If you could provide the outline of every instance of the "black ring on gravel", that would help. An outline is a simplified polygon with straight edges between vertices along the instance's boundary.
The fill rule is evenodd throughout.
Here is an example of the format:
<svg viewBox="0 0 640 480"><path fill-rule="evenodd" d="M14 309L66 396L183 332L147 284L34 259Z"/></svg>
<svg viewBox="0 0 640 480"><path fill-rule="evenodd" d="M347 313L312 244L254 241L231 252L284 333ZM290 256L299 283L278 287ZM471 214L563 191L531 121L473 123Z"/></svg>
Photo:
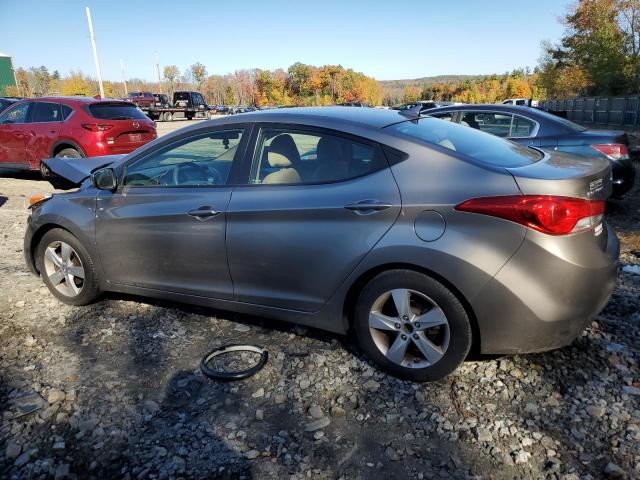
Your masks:
<svg viewBox="0 0 640 480"><path fill-rule="evenodd" d="M205 355L200 362L200 368L206 376L213 379L229 381L234 380L242 380L254 375L264 367L268 359L268 352L263 348L251 345L233 344L215 348ZM209 362L214 358L220 355L232 352L237 352L240 351L247 351L260 354L260 359L256 365L248 369L234 372L229 372L214 370L209 367Z"/></svg>

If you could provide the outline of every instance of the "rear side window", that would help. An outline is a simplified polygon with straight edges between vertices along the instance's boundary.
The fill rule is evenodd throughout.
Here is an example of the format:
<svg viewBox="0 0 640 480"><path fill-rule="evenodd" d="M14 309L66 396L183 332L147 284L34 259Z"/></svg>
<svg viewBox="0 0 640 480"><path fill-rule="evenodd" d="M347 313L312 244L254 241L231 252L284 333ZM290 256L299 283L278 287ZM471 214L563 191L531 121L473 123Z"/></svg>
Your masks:
<svg viewBox="0 0 640 480"><path fill-rule="evenodd" d="M377 170L385 165L374 146L343 137L320 131L301 130L285 128L263 128L260 133L253 160L250 183L257 184L297 184L338 182L362 176Z"/></svg>
<svg viewBox="0 0 640 480"><path fill-rule="evenodd" d="M386 128L399 134L410 138L415 139L452 150L484 164L502 167L517 167L527 165L539 161L543 156L540 152L480 131L449 122L444 122L437 119L427 117L418 120L408 121L391 125Z"/></svg>
<svg viewBox="0 0 640 480"><path fill-rule="evenodd" d="M33 122L37 123L50 122L58 122L62 121L62 115L60 105L55 103L43 102L37 102L35 108L35 112L33 118Z"/></svg>
<svg viewBox="0 0 640 480"><path fill-rule="evenodd" d="M66 120L70 116L73 111L74 110L70 107L66 105L61 105L62 113L63 120Z"/></svg>
<svg viewBox="0 0 640 480"><path fill-rule="evenodd" d="M94 118L106 120L118 120L141 119L147 119L146 115L134 105L99 103L91 104L88 107L89 112Z"/></svg>

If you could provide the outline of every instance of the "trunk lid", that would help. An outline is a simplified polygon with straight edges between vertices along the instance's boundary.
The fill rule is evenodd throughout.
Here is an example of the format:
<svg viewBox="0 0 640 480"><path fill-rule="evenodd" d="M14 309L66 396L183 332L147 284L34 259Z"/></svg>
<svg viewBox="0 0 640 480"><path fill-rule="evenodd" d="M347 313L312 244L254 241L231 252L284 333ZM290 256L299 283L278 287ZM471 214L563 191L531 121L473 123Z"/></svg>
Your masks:
<svg viewBox="0 0 640 480"><path fill-rule="evenodd" d="M125 155L110 155L104 156L85 158L52 158L42 161L41 171L44 178L52 184L56 188L66 190L78 187L94 171L113 164L122 158Z"/></svg>
<svg viewBox="0 0 640 480"><path fill-rule="evenodd" d="M605 158L580 156L559 152L549 152L545 151L542 159L537 162L524 166L506 168L512 175L523 194L540 195L554 195L595 200L606 200L610 195L612 190L611 173L611 164Z"/></svg>

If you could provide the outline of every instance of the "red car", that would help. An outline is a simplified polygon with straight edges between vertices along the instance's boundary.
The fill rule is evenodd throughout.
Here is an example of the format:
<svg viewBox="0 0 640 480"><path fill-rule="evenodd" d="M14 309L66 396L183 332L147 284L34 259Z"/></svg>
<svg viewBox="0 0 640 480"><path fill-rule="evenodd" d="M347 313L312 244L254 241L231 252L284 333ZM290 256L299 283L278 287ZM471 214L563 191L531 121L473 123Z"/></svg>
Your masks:
<svg viewBox="0 0 640 480"><path fill-rule="evenodd" d="M134 105L120 100L106 101L83 97L43 97L35 99L26 99L15 103L0 114L0 167L27 169L39 169L41 160L53 157L88 157L128 153L157 137L155 123Z"/></svg>
<svg viewBox="0 0 640 480"><path fill-rule="evenodd" d="M156 100L154 95L150 92L130 92L124 100L128 101L133 103L142 109L148 109L154 107Z"/></svg>

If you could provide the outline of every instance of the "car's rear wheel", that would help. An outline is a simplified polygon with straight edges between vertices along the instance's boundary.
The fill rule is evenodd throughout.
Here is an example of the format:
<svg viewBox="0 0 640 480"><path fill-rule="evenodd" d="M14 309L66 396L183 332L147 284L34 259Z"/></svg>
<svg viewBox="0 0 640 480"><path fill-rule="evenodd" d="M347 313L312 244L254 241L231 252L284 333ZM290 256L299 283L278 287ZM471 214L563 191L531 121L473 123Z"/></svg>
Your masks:
<svg viewBox="0 0 640 480"><path fill-rule="evenodd" d="M427 275L410 270L391 270L374 277L362 290L357 301L355 315L355 329L360 346L367 356L384 370L400 378L415 381L433 381L441 379L455 370L465 358L471 346L472 334L469 318L463 306L455 295L441 283Z"/></svg>
<svg viewBox="0 0 640 480"><path fill-rule="evenodd" d="M65 148L56 153L55 156L57 158L80 158L82 157L81 153L76 150L77 149L72 148L68 147L70 148Z"/></svg>
<svg viewBox="0 0 640 480"><path fill-rule="evenodd" d="M99 295L98 284L94 264L88 252L76 237L66 230L56 228L45 233L37 247L36 254L36 261L38 269L45 284L53 295L64 303L72 305L83 305L93 302Z"/></svg>

